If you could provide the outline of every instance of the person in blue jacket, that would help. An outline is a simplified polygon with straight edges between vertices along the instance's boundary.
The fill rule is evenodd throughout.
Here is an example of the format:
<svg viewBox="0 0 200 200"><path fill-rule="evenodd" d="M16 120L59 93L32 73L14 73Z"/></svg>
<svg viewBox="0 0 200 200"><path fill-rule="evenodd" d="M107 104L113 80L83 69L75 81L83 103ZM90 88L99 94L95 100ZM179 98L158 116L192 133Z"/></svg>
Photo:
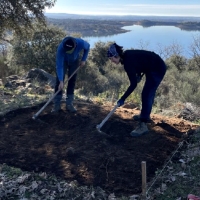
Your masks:
<svg viewBox="0 0 200 200"><path fill-rule="evenodd" d="M56 96L54 99L54 106L52 110L53 113L57 112L61 109L61 105L60 105L63 93L64 82L66 73L67 73L69 78L79 66L84 66L86 62L90 48L90 44L82 39L68 36L63 39L59 45L57 50L56 59L56 77L55 94L59 89L60 91ZM73 106L74 94L75 84L77 76L76 72L70 79L68 82L66 92L66 109L70 112L75 112L77 111L75 107ZM80 53L83 49L83 54L81 59L80 57Z"/></svg>
<svg viewBox="0 0 200 200"><path fill-rule="evenodd" d="M146 79L142 92L141 96L142 102L142 107L140 115L134 115L133 119L139 121L138 127L130 133L132 137L137 137L149 132L147 125L151 120L150 116L156 92L157 89L163 79L166 72L166 66L164 62L161 57L153 52L144 50L135 50L137 49L127 50L123 51L123 47L118 45L115 43L111 44L107 52L107 55L110 60L116 64L121 63L124 67L130 82L130 85L125 92L118 101L117 104L122 107L127 97L133 92L137 85L140 81L143 75L145 75Z"/></svg>

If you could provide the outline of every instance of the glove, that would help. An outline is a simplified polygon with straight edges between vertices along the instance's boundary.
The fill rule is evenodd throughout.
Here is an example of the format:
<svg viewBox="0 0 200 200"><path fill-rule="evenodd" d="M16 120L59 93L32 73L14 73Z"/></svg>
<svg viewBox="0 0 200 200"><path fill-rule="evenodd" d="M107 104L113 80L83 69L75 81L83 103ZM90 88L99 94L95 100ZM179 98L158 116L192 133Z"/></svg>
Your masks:
<svg viewBox="0 0 200 200"><path fill-rule="evenodd" d="M117 101L117 103L119 107L123 105L124 104L124 100L120 99Z"/></svg>

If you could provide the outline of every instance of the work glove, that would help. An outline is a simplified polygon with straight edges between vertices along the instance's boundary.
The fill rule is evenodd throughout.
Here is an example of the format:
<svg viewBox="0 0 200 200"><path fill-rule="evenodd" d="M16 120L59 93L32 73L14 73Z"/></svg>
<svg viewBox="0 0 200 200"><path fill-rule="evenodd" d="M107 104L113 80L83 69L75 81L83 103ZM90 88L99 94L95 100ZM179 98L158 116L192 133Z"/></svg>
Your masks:
<svg viewBox="0 0 200 200"><path fill-rule="evenodd" d="M124 104L124 100L120 99L117 101L117 103L119 107L123 105Z"/></svg>

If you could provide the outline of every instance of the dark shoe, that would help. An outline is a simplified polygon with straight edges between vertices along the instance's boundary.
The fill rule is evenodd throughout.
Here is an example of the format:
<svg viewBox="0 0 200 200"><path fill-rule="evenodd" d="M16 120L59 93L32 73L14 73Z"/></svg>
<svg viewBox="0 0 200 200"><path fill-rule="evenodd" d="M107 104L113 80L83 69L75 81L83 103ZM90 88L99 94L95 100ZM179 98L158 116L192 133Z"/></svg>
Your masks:
<svg viewBox="0 0 200 200"><path fill-rule="evenodd" d="M142 135L147 134L149 131L147 126L146 123L142 122L140 122L138 126L137 126L135 130L134 130L129 134L133 137L138 137Z"/></svg>
<svg viewBox="0 0 200 200"><path fill-rule="evenodd" d="M73 105L74 104L69 104L67 105L66 106L66 110L67 110L72 113L78 112L77 111Z"/></svg>
<svg viewBox="0 0 200 200"><path fill-rule="evenodd" d="M140 115L134 115L133 118L135 121L140 121L141 117L140 119ZM147 123L152 123L154 121L150 118L148 118L146 122Z"/></svg>
<svg viewBox="0 0 200 200"><path fill-rule="evenodd" d="M60 104L54 104L54 106L51 111L51 113L58 113L61 109L61 108Z"/></svg>

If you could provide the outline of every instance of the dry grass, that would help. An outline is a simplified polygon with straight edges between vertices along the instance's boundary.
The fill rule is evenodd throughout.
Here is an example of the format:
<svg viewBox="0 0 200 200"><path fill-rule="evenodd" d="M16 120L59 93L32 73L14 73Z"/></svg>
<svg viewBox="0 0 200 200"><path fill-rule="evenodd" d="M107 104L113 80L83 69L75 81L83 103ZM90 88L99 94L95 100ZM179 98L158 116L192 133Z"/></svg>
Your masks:
<svg viewBox="0 0 200 200"><path fill-rule="evenodd" d="M188 194L194 194L200 197L200 175L199 171L200 165L200 129L197 129L194 135L190 136L189 140L183 141L174 153L172 157L168 160L167 164L164 169L160 169L157 171L157 175L154 180L155 181L152 187L149 191L147 199L152 200L152 199L167 200L182 200L186 199Z"/></svg>

